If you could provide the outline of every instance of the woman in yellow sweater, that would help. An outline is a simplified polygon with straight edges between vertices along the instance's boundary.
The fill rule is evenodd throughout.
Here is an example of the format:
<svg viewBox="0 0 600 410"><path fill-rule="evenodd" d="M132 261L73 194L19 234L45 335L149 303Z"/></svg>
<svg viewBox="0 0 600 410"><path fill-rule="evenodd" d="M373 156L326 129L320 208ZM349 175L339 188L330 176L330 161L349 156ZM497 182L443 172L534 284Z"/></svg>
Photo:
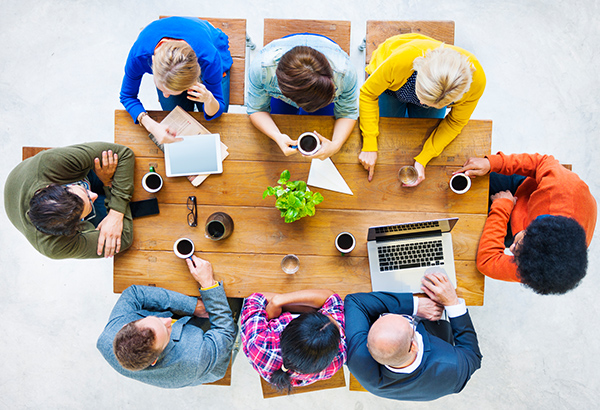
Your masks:
<svg viewBox="0 0 600 410"><path fill-rule="evenodd" d="M418 172L418 180L413 184L404 186L416 186L425 179L425 167L430 160L440 154L443 150L461 131L468 122L485 88L485 74L477 59L470 53L460 48L445 44L426 36L411 33L395 36L388 39L373 52L371 63L365 68L369 76L361 88L359 109L360 127L363 137L363 147L358 159L369 172L368 179L372 180L377 159L377 138L379 134L379 116L390 117L444 118L426 141L420 153L416 156L414 165ZM452 110L445 116L447 105Z"/></svg>

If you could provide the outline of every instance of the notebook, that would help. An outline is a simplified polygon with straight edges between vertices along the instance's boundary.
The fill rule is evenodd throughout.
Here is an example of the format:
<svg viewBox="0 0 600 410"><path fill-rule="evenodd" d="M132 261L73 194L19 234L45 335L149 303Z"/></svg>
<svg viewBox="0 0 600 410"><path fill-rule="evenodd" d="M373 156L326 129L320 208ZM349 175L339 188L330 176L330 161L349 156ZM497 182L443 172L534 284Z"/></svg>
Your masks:
<svg viewBox="0 0 600 410"><path fill-rule="evenodd" d="M453 254L452 241L450 232L457 222L458 218L443 219L373 227L369 228L367 240L367 245L372 287L373 291L384 291L422 293L421 286L421 280L426 273L433 272L445 272L456 289L456 277Z"/></svg>

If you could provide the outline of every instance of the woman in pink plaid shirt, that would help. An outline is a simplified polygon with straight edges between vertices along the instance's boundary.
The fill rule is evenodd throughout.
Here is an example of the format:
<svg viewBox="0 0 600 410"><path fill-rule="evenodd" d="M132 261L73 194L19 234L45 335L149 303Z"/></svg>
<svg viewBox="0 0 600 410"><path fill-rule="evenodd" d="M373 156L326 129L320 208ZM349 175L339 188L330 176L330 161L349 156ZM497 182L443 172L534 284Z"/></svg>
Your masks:
<svg viewBox="0 0 600 410"><path fill-rule="evenodd" d="M283 294L278 294L267 292L255 293L246 299L242 312L242 340L243 350L253 366L263 378L282 390L290 391L295 386L304 386L317 381L331 378L342 366L346 360L346 342L344 330L344 317L343 302L340 296L329 290L304 290ZM303 313L298 316L289 312Z"/></svg>

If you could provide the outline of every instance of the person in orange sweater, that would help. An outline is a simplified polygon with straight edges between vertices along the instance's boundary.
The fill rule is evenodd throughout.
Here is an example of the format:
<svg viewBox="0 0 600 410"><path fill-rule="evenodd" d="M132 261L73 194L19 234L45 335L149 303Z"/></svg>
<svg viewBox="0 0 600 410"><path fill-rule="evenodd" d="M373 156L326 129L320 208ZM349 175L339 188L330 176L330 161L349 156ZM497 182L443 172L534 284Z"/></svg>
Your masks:
<svg viewBox="0 0 600 410"><path fill-rule="evenodd" d="M587 265L587 249L592 239L597 217L597 204L588 187L576 174L566 169L553 156L536 154L508 154L500 153L482 158L470 158L458 172L465 172L469 177L484 176L490 172L490 182L491 206L479 245L477 256L477 268L485 275L495 279L522 283L538 294L563 294L577 286L586 273ZM504 254L504 238L511 240L514 232L514 240L510 249L514 256Z"/></svg>

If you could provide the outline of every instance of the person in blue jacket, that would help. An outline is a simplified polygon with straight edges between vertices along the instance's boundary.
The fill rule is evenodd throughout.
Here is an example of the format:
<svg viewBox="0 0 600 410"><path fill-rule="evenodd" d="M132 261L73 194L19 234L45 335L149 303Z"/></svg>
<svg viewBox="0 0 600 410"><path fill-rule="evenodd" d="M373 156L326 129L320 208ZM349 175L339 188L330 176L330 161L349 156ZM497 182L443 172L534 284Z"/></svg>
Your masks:
<svg viewBox="0 0 600 410"><path fill-rule="evenodd" d="M144 126L155 138L159 144L178 141L174 131L152 119L147 113L138 97L138 93L142 78L145 73L153 74L162 109L169 112L178 105L187 111L193 111L195 106L204 113L205 119L210 120L219 116L229 108L229 72L232 64L227 35L206 21L189 17L169 17L152 22L142 31L130 50L125 67L125 71L120 94L120 100L135 122Z"/></svg>

